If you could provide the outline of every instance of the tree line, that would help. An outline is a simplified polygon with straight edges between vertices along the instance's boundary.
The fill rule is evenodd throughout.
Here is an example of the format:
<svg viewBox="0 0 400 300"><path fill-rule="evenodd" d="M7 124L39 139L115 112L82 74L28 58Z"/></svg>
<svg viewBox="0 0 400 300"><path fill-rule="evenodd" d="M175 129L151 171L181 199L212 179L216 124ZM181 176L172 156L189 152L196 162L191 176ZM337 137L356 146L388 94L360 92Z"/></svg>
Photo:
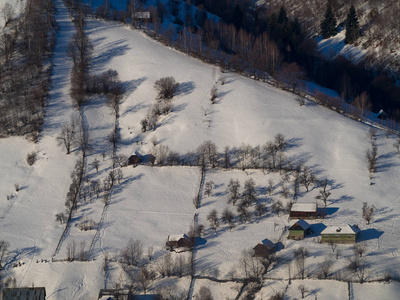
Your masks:
<svg viewBox="0 0 400 300"><path fill-rule="evenodd" d="M54 17L55 11L53 1L49 0L27 0L22 15L19 19L13 19L15 12L9 10L9 5L2 9L3 15L6 19L6 26L0 35L0 136L19 135L26 135L33 140L37 139L42 121L44 107L50 85L51 66L49 62L55 44L56 24Z"/></svg>

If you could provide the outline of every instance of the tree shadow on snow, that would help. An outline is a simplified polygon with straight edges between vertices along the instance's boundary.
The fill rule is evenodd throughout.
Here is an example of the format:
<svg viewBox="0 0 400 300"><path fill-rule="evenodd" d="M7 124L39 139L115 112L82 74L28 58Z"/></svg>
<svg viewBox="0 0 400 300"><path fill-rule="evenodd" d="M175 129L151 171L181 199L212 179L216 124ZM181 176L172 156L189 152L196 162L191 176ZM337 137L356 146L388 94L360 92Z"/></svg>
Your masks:
<svg viewBox="0 0 400 300"><path fill-rule="evenodd" d="M124 91L125 91L125 96L127 97L132 93L144 82L149 78L145 76L140 78L128 81L126 81L122 83Z"/></svg>
<svg viewBox="0 0 400 300"><path fill-rule="evenodd" d="M176 94L176 95L183 96L187 95L193 92L195 88L195 85L193 81L188 81L190 82L184 82L179 84Z"/></svg>

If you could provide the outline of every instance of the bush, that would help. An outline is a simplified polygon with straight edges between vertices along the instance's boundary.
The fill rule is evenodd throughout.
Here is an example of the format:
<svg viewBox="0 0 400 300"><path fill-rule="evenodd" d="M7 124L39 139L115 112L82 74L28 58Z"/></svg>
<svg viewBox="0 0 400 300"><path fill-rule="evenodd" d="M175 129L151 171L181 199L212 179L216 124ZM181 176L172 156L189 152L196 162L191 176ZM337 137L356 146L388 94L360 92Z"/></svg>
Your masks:
<svg viewBox="0 0 400 300"><path fill-rule="evenodd" d="M29 165L31 166L36 162L37 156L36 152L30 152L32 153L28 153L27 156L26 160L28 164Z"/></svg>
<svg viewBox="0 0 400 300"><path fill-rule="evenodd" d="M157 98L162 99L172 99L179 85L175 80L173 77L163 77L165 78L161 78L155 82L154 88L159 91Z"/></svg>

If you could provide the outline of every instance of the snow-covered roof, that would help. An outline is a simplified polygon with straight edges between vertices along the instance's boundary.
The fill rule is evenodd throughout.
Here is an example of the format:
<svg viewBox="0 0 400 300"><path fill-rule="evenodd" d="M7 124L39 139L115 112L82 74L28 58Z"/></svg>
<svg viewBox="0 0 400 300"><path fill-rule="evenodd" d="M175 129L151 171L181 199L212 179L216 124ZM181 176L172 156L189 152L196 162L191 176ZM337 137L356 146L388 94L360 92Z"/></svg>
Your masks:
<svg viewBox="0 0 400 300"><path fill-rule="evenodd" d="M299 220L293 223L291 227L292 227L296 224L302 228L304 230L308 229L310 226L307 222L302 219L299 219Z"/></svg>
<svg viewBox="0 0 400 300"><path fill-rule="evenodd" d="M355 234L359 232L360 230L358 226L357 225L353 225L345 224L347 225L337 226L330 226L324 229L321 233L322 234Z"/></svg>
<svg viewBox="0 0 400 300"><path fill-rule="evenodd" d="M311 212L316 212L317 210L317 203L294 203L291 208L291 211Z"/></svg>
<svg viewBox="0 0 400 300"><path fill-rule="evenodd" d="M270 249L274 247L274 245L269 239L265 239L261 241L257 244L260 245L260 244L265 246Z"/></svg>
<svg viewBox="0 0 400 300"><path fill-rule="evenodd" d="M172 242L176 242L183 238L183 239L190 240L188 236L185 234L178 234L176 235L169 235L168 237L168 241Z"/></svg>

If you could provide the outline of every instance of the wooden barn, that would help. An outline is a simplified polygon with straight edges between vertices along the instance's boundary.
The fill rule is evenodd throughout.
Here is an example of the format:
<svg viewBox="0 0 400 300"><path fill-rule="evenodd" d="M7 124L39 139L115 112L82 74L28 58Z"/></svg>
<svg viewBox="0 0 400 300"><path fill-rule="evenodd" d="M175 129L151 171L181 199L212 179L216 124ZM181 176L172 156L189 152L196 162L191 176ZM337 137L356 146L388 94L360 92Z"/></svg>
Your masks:
<svg viewBox="0 0 400 300"><path fill-rule="evenodd" d="M321 242L324 243L329 243L331 242L344 244L349 243L354 243L356 242L361 230L360 229L357 225L347 225L349 224L342 226L330 226L324 229L321 233Z"/></svg>
<svg viewBox="0 0 400 300"><path fill-rule="evenodd" d="M290 213L290 218L295 219L295 218L300 219L313 219L317 218L317 203L294 203L291 208Z"/></svg>
<svg viewBox="0 0 400 300"><path fill-rule="evenodd" d="M306 238L304 237L310 234L310 225L305 221L301 219L297 221L289 228L289 234L288 239L291 239L298 240Z"/></svg>
<svg viewBox="0 0 400 300"><path fill-rule="evenodd" d="M179 248L183 247L187 248L192 246L192 244L190 239L186 234L182 234L180 235L169 235L168 238L167 242L167 246L171 248Z"/></svg>
<svg viewBox="0 0 400 300"><path fill-rule="evenodd" d="M269 240L268 239L264 239L264 240L260 242L253 248L255 257L264 257L268 256L275 251L275 245Z"/></svg>
<svg viewBox="0 0 400 300"><path fill-rule="evenodd" d="M139 165L141 162L141 158L137 155L131 155L128 159L128 165L132 165L135 166Z"/></svg>
<svg viewBox="0 0 400 300"><path fill-rule="evenodd" d="M46 299L46 292L45 287L25 287L23 288L7 288L3 289L3 295L2 299L5 300L15 300L19 299L34 300L42 300Z"/></svg>
<svg viewBox="0 0 400 300"><path fill-rule="evenodd" d="M98 299L101 300L127 300L131 300L136 299L130 290L124 289L101 289L99 292L99 294Z"/></svg>

